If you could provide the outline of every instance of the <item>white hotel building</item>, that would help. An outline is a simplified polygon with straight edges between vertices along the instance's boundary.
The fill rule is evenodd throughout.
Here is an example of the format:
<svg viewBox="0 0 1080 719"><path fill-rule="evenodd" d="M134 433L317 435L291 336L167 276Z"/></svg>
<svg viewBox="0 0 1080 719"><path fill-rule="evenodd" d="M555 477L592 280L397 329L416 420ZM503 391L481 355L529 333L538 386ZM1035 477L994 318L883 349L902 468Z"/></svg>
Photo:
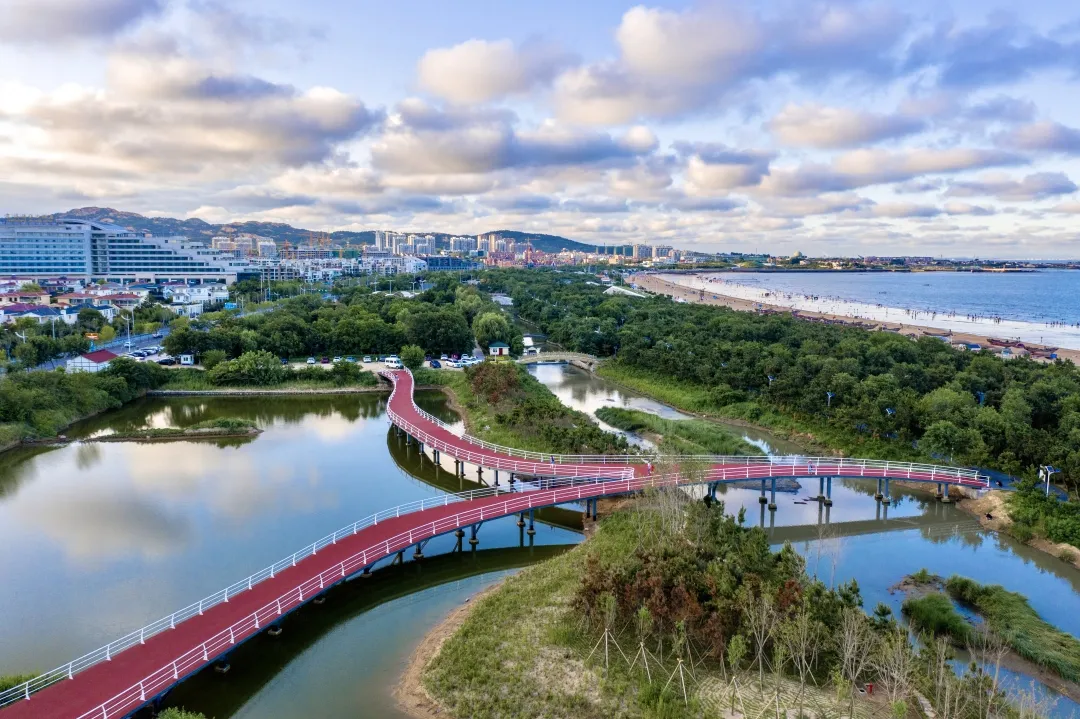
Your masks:
<svg viewBox="0 0 1080 719"><path fill-rule="evenodd" d="M128 282L156 282L169 280L235 282L238 274L251 271L248 261L227 255L181 236L169 237L146 236L116 225L77 219L0 218L0 277L14 277L30 279L61 277L76 277L89 281L101 279Z"/></svg>

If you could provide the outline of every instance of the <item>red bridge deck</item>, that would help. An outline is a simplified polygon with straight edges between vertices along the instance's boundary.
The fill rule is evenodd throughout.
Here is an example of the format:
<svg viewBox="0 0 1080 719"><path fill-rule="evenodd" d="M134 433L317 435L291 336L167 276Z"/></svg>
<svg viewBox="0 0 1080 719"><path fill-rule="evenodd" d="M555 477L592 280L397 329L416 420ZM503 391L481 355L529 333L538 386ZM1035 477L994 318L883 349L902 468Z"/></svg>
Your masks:
<svg viewBox="0 0 1080 719"><path fill-rule="evenodd" d="M456 436L413 404L411 373L401 371L386 374L396 385L389 404L391 419L429 446L485 468L499 468L529 476L557 476L570 485L547 489L495 494L458 502L447 496L445 504L382 519L343 536L264 579L185 620L64 679L0 710L1 719L70 719L122 717L205 666L325 590L379 561L429 538L484 521L542 507L640 490L644 487L816 475L899 479L985 487L987 482L969 470L921 465L824 458L782 463L759 459L725 458L685 480L674 474L650 477L648 465L619 457L550 462Z"/></svg>

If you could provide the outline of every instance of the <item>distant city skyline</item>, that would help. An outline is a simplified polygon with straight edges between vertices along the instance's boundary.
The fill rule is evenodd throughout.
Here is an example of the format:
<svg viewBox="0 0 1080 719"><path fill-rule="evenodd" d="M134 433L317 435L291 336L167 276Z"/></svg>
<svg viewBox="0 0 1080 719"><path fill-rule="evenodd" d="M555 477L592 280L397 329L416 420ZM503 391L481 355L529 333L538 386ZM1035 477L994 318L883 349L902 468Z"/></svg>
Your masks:
<svg viewBox="0 0 1080 719"><path fill-rule="evenodd" d="M702 2L501 3L476 0L395 4L316 0L300 5L279 0L7 0L0 5L0 213L34 214L88 204L211 222L269 221L328 231L398 228L402 232L486 233L504 229L553 234L598 245L647 243L697 251L1027 258L1080 258L1080 110L1074 89L1080 66L1080 9L1047 0L990 5L975 0Z"/></svg>

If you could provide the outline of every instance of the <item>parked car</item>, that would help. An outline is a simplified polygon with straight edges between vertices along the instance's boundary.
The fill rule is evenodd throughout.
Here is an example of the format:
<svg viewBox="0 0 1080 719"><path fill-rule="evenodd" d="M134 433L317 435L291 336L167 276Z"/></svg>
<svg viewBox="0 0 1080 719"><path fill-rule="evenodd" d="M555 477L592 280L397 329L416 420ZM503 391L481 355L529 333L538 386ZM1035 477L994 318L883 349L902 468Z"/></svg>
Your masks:
<svg viewBox="0 0 1080 719"><path fill-rule="evenodd" d="M443 353L440 357L440 360L445 361L448 359L449 359L447 355L448 354Z"/></svg>
<svg viewBox="0 0 1080 719"><path fill-rule="evenodd" d="M316 364L316 360L314 357L310 357L306 359L306 364L310 365L314 365Z"/></svg>
<svg viewBox="0 0 1080 719"><path fill-rule="evenodd" d="M343 357L341 356L335 356L333 359L333 363L339 363L343 361Z"/></svg>
<svg viewBox="0 0 1080 719"><path fill-rule="evenodd" d="M356 363L356 359L355 356L345 356L345 361L351 363Z"/></svg>
<svg viewBox="0 0 1080 719"><path fill-rule="evenodd" d="M386 367L392 369L402 369L403 365L398 357L394 356L390 356L386 358L385 363Z"/></svg>
<svg viewBox="0 0 1080 719"><path fill-rule="evenodd" d="M452 359L445 362L447 367L452 368L458 369L462 368L461 362L457 360Z"/></svg>
<svg viewBox="0 0 1080 719"><path fill-rule="evenodd" d="M371 356L366 355L362 357L362 362L365 363L369 363L373 362Z"/></svg>
<svg viewBox="0 0 1080 719"><path fill-rule="evenodd" d="M429 361L429 366L434 369L440 369L441 365L439 360L438 360L433 359Z"/></svg>
<svg viewBox="0 0 1080 719"><path fill-rule="evenodd" d="M289 365L289 361L286 357L281 357L281 363L284 367L285 366Z"/></svg>
<svg viewBox="0 0 1080 719"><path fill-rule="evenodd" d="M322 364L329 364L330 360L328 356L322 356L320 360L321 365Z"/></svg>
<svg viewBox="0 0 1080 719"><path fill-rule="evenodd" d="M176 360L170 357L167 357L157 360L157 364L165 366L173 366L177 364Z"/></svg>
<svg viewBox="0 0 1080 719"><path fill-rule="evenodd" d="M158 338L162 338L164 336L162 332L156 332L151 335L154 339Z"/></svg>

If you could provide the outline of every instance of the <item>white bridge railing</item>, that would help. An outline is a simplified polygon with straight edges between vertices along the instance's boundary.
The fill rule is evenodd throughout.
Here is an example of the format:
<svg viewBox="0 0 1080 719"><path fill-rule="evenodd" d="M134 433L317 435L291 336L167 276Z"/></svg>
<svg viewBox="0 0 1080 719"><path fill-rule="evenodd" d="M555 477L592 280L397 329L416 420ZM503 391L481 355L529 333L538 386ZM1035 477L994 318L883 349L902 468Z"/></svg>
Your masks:
<svg viewBox="0 0 1080 719"><path fill-rule="evenodd" d="M926 475L932 476L934 481L989 486L989 478L974 469L918 463L838 457L820 457L793 455L771 456L681 455L638 454L616 455L579 455L551 454L518 449L488 442L467 434L460 435L459 442L449 442L393 410L394 398L398 391L394 371L382 371L382 375L393 383L394 388L387 406L387 413L393 423L432 448L451 453L454 458L493 469L504 469L525 474L538 473L554 476L598 476L623 478L632 474L612 473L605 469L580 465L640 465L650 461L656 464L676 464L690 462L730 465L761 466L778 469L799 468L809 475L880 476L872 474L883 470L893 479L909 478L924 481ZM411 409L424 420L457 437L450 425L418 407L410 396ZM483 449L503 456L498 458L474 450ZM529 464L514 462L510 458L526 459Z"/></svg>
<svg viewBox="0 0 1080 719"><path fill-rule="evenodd" d="M678 473L600 482L581 482L558 488L503 494L504 499L430 521L424 521L391 537L369 545L278 596L247 616L168 662L104 703L82 714L76 719L105 719L120 716L167 688L184 676L200 668L233 645L273 623L277 618L300 605L334 584L380 560L435 536L477 523L534 509L607 495L623 494L654 488L748 479L766 476L767 468L756 466L712 468L685 478ZM468 495L495 496L496 488L487 488L474 492L437 498L446 504Z"/></svg>
<svg viewBox="0 0 1080 719"><path fill-rule="evenodd" d="M948 483L986 489L990 479L970 469L901 462L825 457L663 456L651 457L664 466L684 466L686 478L675 472L635 478L633 464L642 464L648 456L554 455L516 450L465 436L455 443L444 440L396 413L390 406L398 389L396 382L387 411L392 421L430 447L453 453L453 457L494 469L504 469L525 475L524 483L539 475L543 489L514 493L495 486L414 501L372 514L320 539L248 577L49 672L0 693L1 708L76 674L218 605L314 555L321 550L382 521L449 504L505 495L504 501L420 525L368 547L300 585L146 677L140 682L78 719L117 717L203 664L229 646L299 604L318 590L422 540L480 521L534 508L611 494L620 494L651 487L771 478L781 476L838 476L901 479ZM448 425L411 403L420 418L450 433ZM503 457L478 452L463 445L474 445Z"/></svg>

